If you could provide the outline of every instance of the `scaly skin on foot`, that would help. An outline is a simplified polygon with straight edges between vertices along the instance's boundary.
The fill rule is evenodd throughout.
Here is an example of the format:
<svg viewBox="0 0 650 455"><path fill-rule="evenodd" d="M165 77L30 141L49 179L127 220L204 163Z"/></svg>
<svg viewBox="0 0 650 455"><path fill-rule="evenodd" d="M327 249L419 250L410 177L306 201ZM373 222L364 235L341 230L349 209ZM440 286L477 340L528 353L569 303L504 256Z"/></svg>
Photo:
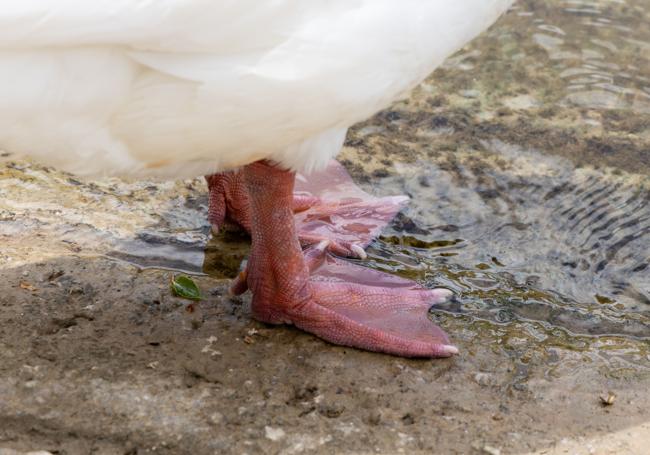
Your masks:
<svg viewBox="0 0 650 455"><path fill-rule="evenodd" d="M247 288L253 293L252 306L253 316L260 321L274 324L289 323L332 343L409 357L447 357L459 352L450 343L445 333L427 318L429 306L446 299L452 293L444 289L426 290L409 281L347 263L329 254L327 240L303 252L299 241L294 220L294 174L276 167L268 162L260 161L247 166L241 171L244 184L249 196L252 245L246 273L234 281L233 289L239 293Z"/></svg>

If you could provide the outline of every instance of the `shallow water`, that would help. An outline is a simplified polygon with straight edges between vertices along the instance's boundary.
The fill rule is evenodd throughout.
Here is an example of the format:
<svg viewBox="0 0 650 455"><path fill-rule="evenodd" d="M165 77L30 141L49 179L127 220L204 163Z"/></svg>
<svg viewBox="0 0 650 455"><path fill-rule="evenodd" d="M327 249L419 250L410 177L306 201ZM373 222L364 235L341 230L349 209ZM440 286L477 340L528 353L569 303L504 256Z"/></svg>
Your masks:
<svg viewBox="0 0 650 455"><path fill-rule="evenodd" d="M406 101L358 127L351 134L345 154L375 167L366 187L380 193L401 192L412 196L411 204L369 251L372 267L410 277L430 286L447 286L455 291L459 299L433 314L444 325L470 324L470 332L491 329L486 341L498 343L515 333L544 349L558 345L628 362L631 368L649 368L650 312L650 45L650 13L641 1L521 1L494 29L452 58ZM365 154L380 149L386 155L375 161Z"/></svg>

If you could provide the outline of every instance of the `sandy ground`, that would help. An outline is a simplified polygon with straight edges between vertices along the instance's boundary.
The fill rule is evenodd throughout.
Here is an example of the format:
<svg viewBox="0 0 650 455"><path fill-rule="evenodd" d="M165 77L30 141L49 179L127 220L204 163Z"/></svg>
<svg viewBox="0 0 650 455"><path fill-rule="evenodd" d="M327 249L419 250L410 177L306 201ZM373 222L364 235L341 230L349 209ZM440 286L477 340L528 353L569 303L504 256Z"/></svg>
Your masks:
<svg viewBox="0 0 650 455"><path fill-rule="evenodd" d="M3 281L14 285L4 291L2 302L2 362L0 382L0 435L2 446L20 449L45 449L55 453L397 453L498 453L643 453L643 437L648 442L647 410L650 405L646 383L624 378L606 378L595 372L575 377L571 373L569 354L559 353L553 368L536 368L536 374L523 382L516 381L522 366L509 364L494 346L459 341L464 354L452 360L412 361L331 346L290 328L267 328L248 319L245 303L221 296L225 288L207 278L199 280L208 299L199 312L188 313L167 291L168 272L144 271L105 259L63 256L3 272ZM611 389L617 396L612 407L603 407L598 397ZM29 277L36 291L25 290L17 284Z"/></svg>
<svg viewBox="0 0 650 455"><path fill-rule="evenodd" d="M538 450L535 454L547 454L551 455L570 454L605 454L609 455L624 454L642 454L647 453L650 442L650 424L643 424L638 426L619 431L590 438L566 439L562 440L554 448Z"/></svg>

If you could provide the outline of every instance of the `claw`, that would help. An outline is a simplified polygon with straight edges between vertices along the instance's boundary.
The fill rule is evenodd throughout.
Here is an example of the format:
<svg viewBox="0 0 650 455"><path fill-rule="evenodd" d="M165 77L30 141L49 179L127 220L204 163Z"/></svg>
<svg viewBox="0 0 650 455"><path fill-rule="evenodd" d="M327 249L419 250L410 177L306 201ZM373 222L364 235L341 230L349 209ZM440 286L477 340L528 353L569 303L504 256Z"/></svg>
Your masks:
<svg viewBox="0 0 650 455"><path fill-rule="evenodd" d="M443 303L448 301L454 294L451 290L444 288L435 288L434 291L436 291L441 299L439 303Z"/></svg>
<svg viewBox="0 0 650 455"><path fill-rule="evenodd" d="M247 270L242 270L233 280L228 290L229 296L235 296L240 295L244 293L248 290L247 277L248 275Z"/></svg>
<svg viewBox="0 0 650 455"><path fill-rule="evenodd" d="M442 347L442 351L450 356L455 355L457 355L459 352L458 348L452 345L443 345Z"/></svg>
<svg viewBox="0 0 650 455"><path fill-rule="evenodd" d="M314 248L319 251L322 252L326 251L327 247L331 244L330 240L325 239L318 243Z"/></svg>
<svg viewBox="0 0 650 455"><path fill-rule="evenodd" d="M367 258L367 254L363 248L357 244L352 244L350 248L353 253L360 259L364 260Z"/></svg>

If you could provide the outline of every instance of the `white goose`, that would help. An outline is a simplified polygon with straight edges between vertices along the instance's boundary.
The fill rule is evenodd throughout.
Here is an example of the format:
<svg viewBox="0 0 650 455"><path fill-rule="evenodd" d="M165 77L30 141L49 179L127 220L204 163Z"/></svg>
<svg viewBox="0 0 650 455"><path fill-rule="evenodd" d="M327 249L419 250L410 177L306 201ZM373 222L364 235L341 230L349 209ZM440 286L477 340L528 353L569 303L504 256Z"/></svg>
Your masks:
<svg viewBox="0 0 650 455"><path fill-rule="evenodd" d="M223 174L210 179L211 199L223 207L215 216L218 223L228 214L248 226L253 242L247 277L234 286L253 290L253 316L270 323L292 323L331 342L408 356L447 356L457 352L441 331L427 321L420 301L436 302L447 294L443 291L412 290L407 299L403 290L372 287L367 283L316 279L309 273L323 257L324 244L302 255L293 222L293 208L317 204L314 200L292 198L294 171L308 172L323 168L340 149L348 127L389 105L428 75L438 64L495 21L513 0L157 0L0 0L0 148L12 158L27 155L47 164L81 175L114 175L130 177L185 178L242 168L240 174Z"/></svg>

